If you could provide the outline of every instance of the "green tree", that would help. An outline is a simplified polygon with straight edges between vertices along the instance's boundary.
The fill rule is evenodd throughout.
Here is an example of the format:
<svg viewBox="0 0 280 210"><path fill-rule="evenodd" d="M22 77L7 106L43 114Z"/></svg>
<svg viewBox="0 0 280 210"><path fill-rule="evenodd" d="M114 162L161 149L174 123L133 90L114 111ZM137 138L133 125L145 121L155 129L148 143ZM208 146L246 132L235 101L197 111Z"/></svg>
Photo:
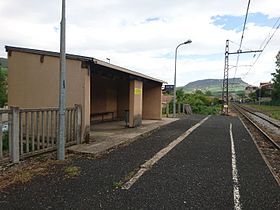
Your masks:
<svg viewBox="0 0 280 210"><path fill-rule="evenodd" d="M200 90L195 90L195 94L202 95L204 95L202 91Z"/></svg>
<svg viewBox="0 0 280 210"><path fill-rule="evenodd" d="M185 99L185 93L182 88L180 89L179 89L176 91L176 95L177 103L184 103Z"/></svg>
<svg viewBox="0 0 280 210"><path fill-rule="evenodd" d="M186 103L190 104L191 107L193 112L199 114L217 114L220 108L219 101L219 99L218 98L214 98L208 97L200 91L196 91L196 93L188 94L186 94Z"/></svg>
<svg viewBox="0 0 280 210"><path fill-rule="evenodd" d="M209 90L208 89L205 93L206 96L212 96L212 92Z"/></svg>
<svg viewBox="0 0 280 210"><path fill-rule="evenodd" d="M6 69L0 67L0 107L3 107L7 102L7 73Z"/></svg>
<svg viewBox="0 0 280 210"><path fill-rule="evenodd" d="M257 99L257 91L250 93L249 94L249 98L255 102Z"/></svg>
<svg viewBox="0 0 280 210"><path fill-rule="evenodd" d="M276 72L274 73L272 73L273 79L272 78L273 83L273 87L272 98L274 100L280 100L280 50L276 56Z"/></svg>

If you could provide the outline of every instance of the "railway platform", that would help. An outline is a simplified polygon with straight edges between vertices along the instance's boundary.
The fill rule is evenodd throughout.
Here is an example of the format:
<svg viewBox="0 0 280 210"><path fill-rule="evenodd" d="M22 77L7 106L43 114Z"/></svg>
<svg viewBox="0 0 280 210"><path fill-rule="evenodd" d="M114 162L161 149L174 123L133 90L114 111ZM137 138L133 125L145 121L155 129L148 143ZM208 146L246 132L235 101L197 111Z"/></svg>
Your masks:
<svg viewBox="0 0 280 210"><path fill-rule="evenodd" d="M49 174L36 176L32 181L22 184L16 184L4 189L0 195L1 209L133 209L280 209L280 187L256 146L251 136L238 117L220 116L202 116L192 115L169 124L157 130L149 136L138 139L127 146L118 149L96 159L80 155L71 157L67 163L53 166ZM80 173L72 178L65 177L64 171L65 167L74 167L78 167Z"/></svg>

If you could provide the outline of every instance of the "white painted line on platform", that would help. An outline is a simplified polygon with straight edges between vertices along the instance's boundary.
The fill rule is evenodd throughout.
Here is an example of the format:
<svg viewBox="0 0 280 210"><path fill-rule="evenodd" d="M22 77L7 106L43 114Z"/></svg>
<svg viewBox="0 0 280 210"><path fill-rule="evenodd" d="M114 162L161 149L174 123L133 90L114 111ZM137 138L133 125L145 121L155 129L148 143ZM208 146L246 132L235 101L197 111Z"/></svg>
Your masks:
<svg viewBox="0 0 280 210"><path fill-rule="evenodd" d="M234 143L232 131L232 125L230 122L230 135L231 143L232 161L232 170L233 186L234 204L234 209L237 210L241 210L240 196L239 187L238 176L238 172L236 164L236 157Z"/></svg>
<svg viewBox="0 0 280 210"><path fill-rule="evenodd" d="M149 160L140 166L140 168L133 177L122 186L122 189L124 189L128 190L140 177L156 163L164 156L170 151L177 145L181 142L197 128L209 118L211 116L208 116L202 120L198 123L189 129L176 139L173 141L166 147L161 150L157 153Z"/></svg>

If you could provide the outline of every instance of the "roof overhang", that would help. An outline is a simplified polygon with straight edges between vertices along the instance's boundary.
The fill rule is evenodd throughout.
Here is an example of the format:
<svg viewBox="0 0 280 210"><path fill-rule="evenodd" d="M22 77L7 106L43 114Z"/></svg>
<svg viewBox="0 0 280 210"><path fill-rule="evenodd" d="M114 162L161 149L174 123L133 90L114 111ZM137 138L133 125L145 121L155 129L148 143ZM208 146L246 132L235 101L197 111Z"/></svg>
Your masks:
<svg viewBox="0 0 280 210"><path fill-rule="evenodd" d="M83 56L71 54L66 54L66 58L68 59L75 60L79 60L79 61L92 63L98 65L99 65L121 72L131 75L149 80L160 83L165 83L167 82L151 77L146 75L138 72L134 71L115 65L96 59L97 58ZM40 55L56 57L60 57L60 53L56 52L42 50L38 50L34 49L17 47L11 46L5 46L6 52L13 52L13 51Z"/></svg>

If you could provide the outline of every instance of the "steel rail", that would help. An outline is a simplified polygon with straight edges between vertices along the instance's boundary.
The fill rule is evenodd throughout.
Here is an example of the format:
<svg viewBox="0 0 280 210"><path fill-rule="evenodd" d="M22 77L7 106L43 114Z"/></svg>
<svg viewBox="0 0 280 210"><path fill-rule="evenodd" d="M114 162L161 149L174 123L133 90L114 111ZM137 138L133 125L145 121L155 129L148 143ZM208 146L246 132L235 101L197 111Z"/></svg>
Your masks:
<svg viewBox="0 0 280 210"><path fill-rule="evenodd" d="M239 107L235 104L233 104L233 107L249 121L253 126L257 128L257 130L261 132L265 138L266 137L273 145L273 146L279 150L280 150L280 145L279 145L264 131L252 120L243 112L239 109L241 108L236 108Z"/></svg>
<svg viewBox="0 0 280 210"><path fill-rule="evenodd" d="M270 120L255 113L253 112L255 111L253 111L246 107L246 109L244 106L238 105L234 103L234 105L239 107L244 110L262 119L269 123L278 128L280 128L280 125Z"/></svg>

